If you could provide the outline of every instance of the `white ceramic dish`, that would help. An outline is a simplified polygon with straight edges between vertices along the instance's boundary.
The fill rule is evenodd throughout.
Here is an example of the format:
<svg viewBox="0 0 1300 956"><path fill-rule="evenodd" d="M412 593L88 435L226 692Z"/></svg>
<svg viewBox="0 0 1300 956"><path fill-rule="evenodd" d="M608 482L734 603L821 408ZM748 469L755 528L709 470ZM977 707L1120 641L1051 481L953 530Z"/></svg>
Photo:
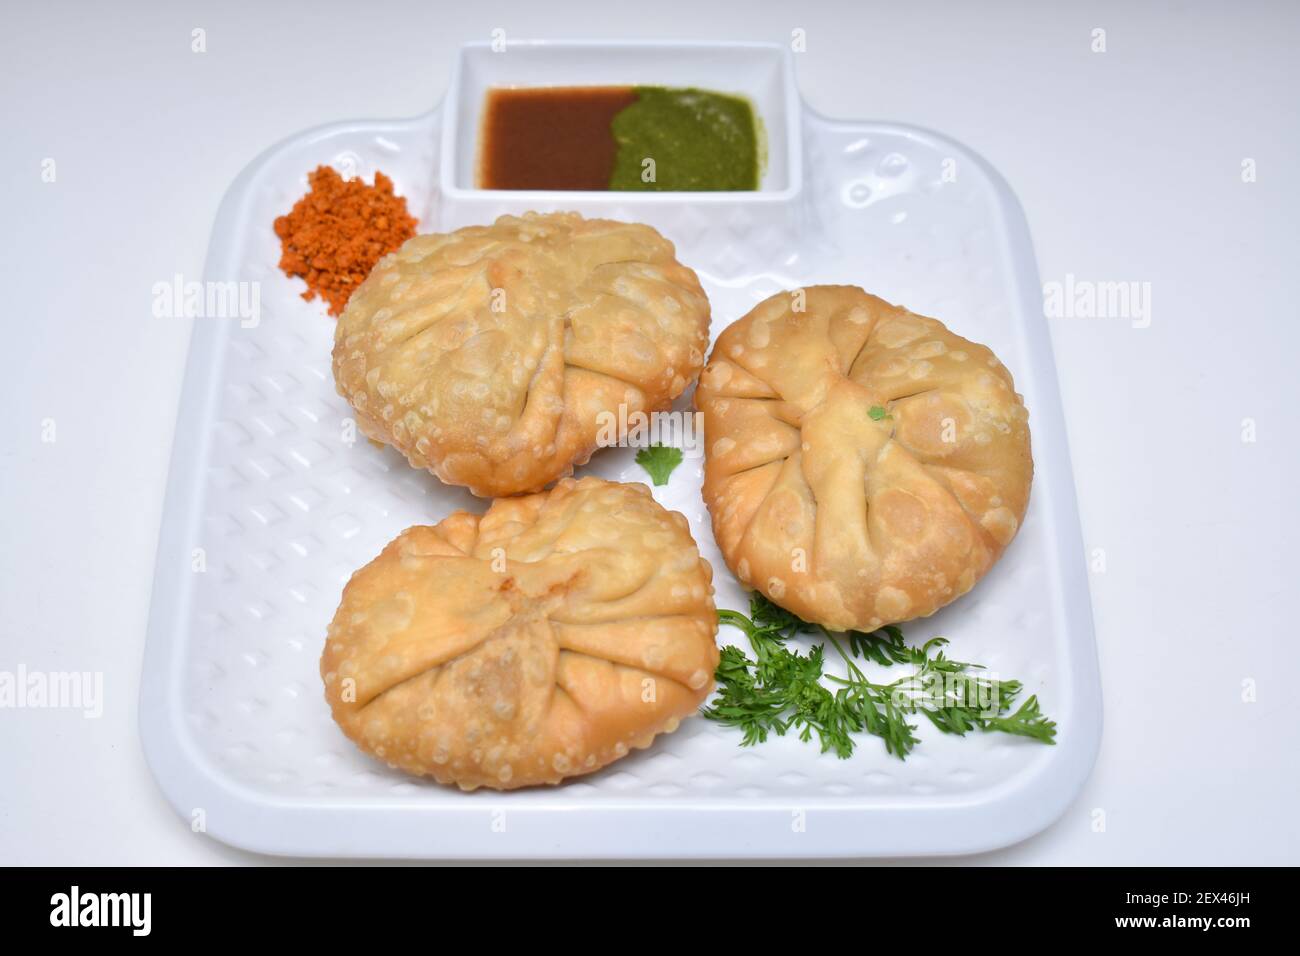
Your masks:
<svg viewBox="0 0 1300 956"><path fill-rule="evenodd" d="M226 842L267 853L320 856L454 858L788 857L958 854L1007 845L1037 832L1062 813L1089 774L1100 740L1100 699L1090 607L1066 438L1036 269L1023 215L1002 179L972 152L936 134L892 123L828 121L798 104L786 50L749 45L535 44L493 53L467 48L446 106L411 120L342 123L303 133L267 151L237 177L217 215L205 278L260 282L261 321L198 319L188 361L160 544L142 686L141 731L150 766L175 809ZM1056 747L993 734L949 739L920 721L923 742L904 764L866 738L853 758L842 762L790 737L742 750L735 732L700 719L593 776L553 789L467 795L404 777L359 753L331 723L316 668L324 634L346 578L403 528L485 504L410 467L393 451L345 441L349 407L335 394L329 364L334 322L276 269L279 249L270 223L304 192L306 171L329 162L369 178L379 168L391 176L426 231L488 220L498 212L561 208L652 223L677 244L679 257L698 271L713 304L714 334L772 292L822 282L850 282L943 320L961 334L990 345L1013 372L1030 410L1037 470L1029 516L1003 560L973 592L933 618L904 628L910 639L947 635L955 655L1023 680L1061 727ZM526 81L536 82L652 82L746 91L789 140L771 190L752 194L515 194L465 189L477 98L487 84ZM718 606L744 609L747 599L720 559L700 496L700 461L688 459L655 497L686 516L715 573ZM581 473L645 481L629 449L601 451Z"/></svg>
<svg viewBox="0 0 1300 956"><path fill-rule="evenodd" d="M706 88L748 97L763 120L768 161L758 193L741 197L749 204L787 201L797 196L802 183L801 110L790 57L782 48L760 43L742 43L578 42L512 43L499 50L489 43L473 43L462 46L443 110L439 181L443 196L455 203L485 204L502 198L499 192L475 188L478 135L486 93L493 87L531 86L667 85ZM676 194L649 192L623 196L637 207L681 202ZM509 198L514 204L554 200L553 193L514 190ZM695 194L695 202L707 205L734 202L735 193ZM607 193L564 193L571 200L607 200Z"/></svg>

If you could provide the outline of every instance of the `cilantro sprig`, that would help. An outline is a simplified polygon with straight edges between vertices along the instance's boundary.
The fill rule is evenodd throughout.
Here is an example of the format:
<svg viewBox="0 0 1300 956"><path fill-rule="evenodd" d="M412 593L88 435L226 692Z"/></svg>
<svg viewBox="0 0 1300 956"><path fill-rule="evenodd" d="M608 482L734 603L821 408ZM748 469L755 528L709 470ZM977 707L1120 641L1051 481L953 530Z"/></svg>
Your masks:
<svg viewBox="0 0 1300 956"><path fill-rule="evenodd" d="M636 462L642 466L651 477L655 486L666 485L672 472L683 460L683 453L681 449L669 446L654 445L640 450L635 457Z"/></svg>
<svg viewBox="0 0 1300 956"><path fill-rule="evenodd" d="M866 734L882 739L887 752L903 760L920 741L909 718L921 713L941 732L962 736L975 729L1027 737L1053 745L1057 725L1043 714L1035 694L1014 706L1023 686L1017 681L1000 681L978 674L982 666L948 658L943 650L948 641L938 636L919 646L906 645L900 628L891 625L872 632L849 631L843 641L821 625L809 624L755 591L748 616L734 610L718 609L719 622L737 627L746 635L754 658L737 646L724 646L715 676L720 691L712 704L701 710L704 717L742 730L742 746L752 746L795 729L800 740L810 742L815 733L823 753L833 752L843 760L855 751L855 735ZM886 667L910 665L913 672L886 683L873 682L857 664L860 660ZM829 644L846 665L848 677L825 674L825 644ZM825 641L800 654L786 643L801 633L820 633Z"/></svg>

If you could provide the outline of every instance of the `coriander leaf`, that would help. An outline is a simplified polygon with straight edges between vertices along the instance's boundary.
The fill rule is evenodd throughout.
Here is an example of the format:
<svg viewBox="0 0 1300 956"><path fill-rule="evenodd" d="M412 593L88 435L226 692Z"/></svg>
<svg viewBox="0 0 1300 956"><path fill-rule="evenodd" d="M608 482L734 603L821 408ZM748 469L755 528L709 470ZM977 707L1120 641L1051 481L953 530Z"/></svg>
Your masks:
<svg viewBox="0 0 1300 956"><path fill-rule="evenodd" d="M726 608L718 611L719 622L737 627L747 637L753 658L736 646L723 647L716 673L718 695L701 712L707 718L742 730L742 746L753 746L793 729L801 741L810 742L815 734L821 750L847 759L855 748L855 734L880 737L888 753L904 760L920 741L909 718L919 712L939 731L960 736L976 729L1023 736L1053 744L1057 725L1042 714L1036 695L1012 710L1023 686L1017 681L998 681L978 673L982 666L946 657L944 638L934 637L919 646L907 645L899 628L890 624L873 632L847 632L847 653L837 636L821 626L808 623L756 592L751 596L750 616ZM856 663L860 659L882 666L911 665L913 672L886 684L872 682ZM824 674L826 643L833 647L848 669L848 678ZM788 641L805 632L819 632L826 640L803 653L788 647Z"/></svg>
<svg viewBox="0 0 1300 956"><path fill-rule="evenodd" d="M816 626L803 621L791 612L773 602L760 592L755 591L751 593L750 614L755 624L761 628L784 631L794 633L816 631Z"/></svg>
<svg viewBox="0 0 1300 956"><path fill-rule="evenodd" d="M683 462L683 453L679 448L659 445L654 445L640 450L637 454L635 459L650 475L655 486L661 486L667 484L669 477L674 469Z"/></svg>
<svg viewBox="0 0 1300 956"><path fill-rule="evenodd" d="M1047 744L1055 744L1056 723L1042 714L1036 695L1031 695L1014 713L1006 717L1000 716L987 719L980 724L981 729L1000 731L1006 733L1031 737Z"/></svg>
<svg viewBox="0 0 1300 956"><path fill-rule="evenodd" d="M884 407L876 405L869 407L868 414L873 421L881 421L885 419L892 419L892 417Z"/></svg>
<svg viewBox="0 0 1300 956"><path fill-rule="evenodd" d="M900 629L893 625L888 625L875 631L868 633L857 631L851 631L847 634L850 648L854 656L864 657L883 666L889 666L895 663L916 663L914 651L906 646Z"/></svg>

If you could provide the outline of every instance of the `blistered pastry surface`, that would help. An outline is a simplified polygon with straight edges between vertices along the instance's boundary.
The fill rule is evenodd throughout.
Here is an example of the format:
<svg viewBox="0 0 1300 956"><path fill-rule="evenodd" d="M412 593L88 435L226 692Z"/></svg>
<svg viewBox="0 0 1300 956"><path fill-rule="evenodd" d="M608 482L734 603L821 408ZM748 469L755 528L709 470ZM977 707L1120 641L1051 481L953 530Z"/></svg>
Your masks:
<svg viewBox="0 0 1300 956"><path fill-rule="evenodd" d="M495 501L483 516L458 511L436 525L408 528L351 578L329 629L321 664L326 698L339 725L361 748L394 768L465 788L515 789L589 773L650 744L694 714L711 689L718 658L710 566L701 559L684 517L657 505L646 486L591 478L563 480L550 492Z"/></svg>
<svg viewBox="0 0 1300 956"><path fill-rule="evenodd" d="M706 464L703 490L718 544L737 578L803 618L839 630L874 630L883 625L927 616L974 588L1014 537L1025 514L1033 470L1027 412L1007 369L988 348L955 335L936 319L921 316L850 286L815 286L771 296L721 333L695 394L696 405L705 413Z"/></svg>
<svg viewBox="0 0 1300 956"><path fill-rule="evenodd" d="M332 364L338 389L351 403L366 435L400 449L412 464L485 497L537 491L587 461L597 447L605 414L617 417L666 410L698 375L708 341L709 304L694 272L676 260L672 244L648 226L561 213L523 214L445 234L418 235L381 261L354 294L337 325Z"/></svg>

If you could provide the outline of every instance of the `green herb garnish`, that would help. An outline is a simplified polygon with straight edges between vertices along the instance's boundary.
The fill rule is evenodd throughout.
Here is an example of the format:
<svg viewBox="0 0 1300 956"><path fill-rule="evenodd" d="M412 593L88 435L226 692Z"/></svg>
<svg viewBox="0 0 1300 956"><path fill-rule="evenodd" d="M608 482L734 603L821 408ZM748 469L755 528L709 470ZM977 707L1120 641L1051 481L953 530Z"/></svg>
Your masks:
<svg viewBox="0 0 1300 956"><path fill-rule="evenodd" d="M650 475L655 486L661 486L667 484L669 477L674 469L683 462L683 453L680 448L658 445L654 445L643 449L638 452L635 459Z"/></svg>
<svg viewBox="0 0 1300 956"><path fill-rule="evenodd" d="M892 417L884 407L876 405L869 408L868 413L869 417L874 421L881 421L885 419L892 419Z"/></svg>
<svg viewBox="0 0 1300 956"><path fill-rule="evenodd" d="M942 732L963 736L972 729L1026 736L1053 745L1057 725L1042 714L1034 694L1012 711L1023 685L1017 681L999 681L970 672L984 669L979 665L948 659L942 649L948 642L939 636L918 647L905 644L900 628L890 625L873 632L848 631L843 642L823 626L806 623L756 592L751 597L750 617L733 610L718 609L719 622L739 628L747 637L754 656L751 660L740 647L724 646L716 673L719 695L701 711L706 718L742 729L742 746L752 746L794 728L805 743L816 733L823 751L845 759L854 752L854 734L866 733L883 739L887 751L903 760L920 741L907 717L921 712ZM786 646L791 637L818 631L847 665L846 679L824 673L824 644L813 645L805 655ZM888 683L873 683L854 661L861 658L882 666L911 665L914 672Z"/></svg>

